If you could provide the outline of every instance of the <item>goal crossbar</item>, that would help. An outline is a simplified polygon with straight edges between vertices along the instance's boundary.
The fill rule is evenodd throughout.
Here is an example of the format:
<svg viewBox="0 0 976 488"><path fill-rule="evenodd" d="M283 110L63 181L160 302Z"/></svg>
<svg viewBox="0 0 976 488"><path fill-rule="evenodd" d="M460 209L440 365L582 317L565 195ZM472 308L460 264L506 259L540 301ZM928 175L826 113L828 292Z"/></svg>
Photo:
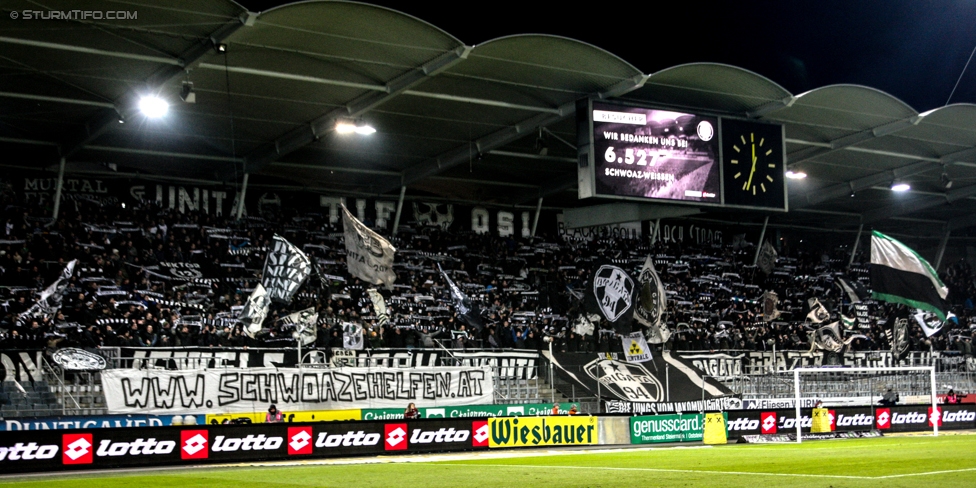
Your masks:
<svg viewBox="0 0 976 488"><path fill-rule="evenodd" d="M797 443L802 442L801 429L801 408L800 377L801 373L847 373L870 372L898 372L925 371L929 372L931 389L931 402L932 412L938 411L937 401L935 367L933 366L920 366L916 367L902 366L895 366L891 367L803 367L793 369L794 377L794 396L796 420L796 435ZM938 422L932 422L933 428L933 435L938 437Z"/></svg>

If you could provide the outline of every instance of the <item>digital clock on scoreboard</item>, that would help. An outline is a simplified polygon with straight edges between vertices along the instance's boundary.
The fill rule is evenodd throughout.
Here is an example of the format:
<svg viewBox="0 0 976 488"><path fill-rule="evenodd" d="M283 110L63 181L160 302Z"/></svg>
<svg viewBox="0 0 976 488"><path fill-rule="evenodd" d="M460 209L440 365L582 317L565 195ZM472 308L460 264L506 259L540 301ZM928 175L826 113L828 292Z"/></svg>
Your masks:
<svg viewBox="0 0 976 488"><path fill-rule="evenodd" d="M717 204L721 203L720 186L718 118L671 111L652 109L593 101L588 122L591 126L593 161L593 196L598 196L670 200Z"/></svg>

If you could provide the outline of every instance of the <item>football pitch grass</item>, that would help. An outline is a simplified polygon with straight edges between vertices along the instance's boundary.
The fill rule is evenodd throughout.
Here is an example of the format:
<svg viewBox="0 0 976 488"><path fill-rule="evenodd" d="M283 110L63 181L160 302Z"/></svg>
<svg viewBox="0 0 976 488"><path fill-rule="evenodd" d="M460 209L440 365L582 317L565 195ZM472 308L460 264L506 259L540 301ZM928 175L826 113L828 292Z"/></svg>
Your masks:
<svg viewBox="0 0 976 488"><path fill-rule="evenodd" d="M596 487L657 486L706 487L900 487L937 486L941 487L976 487L976 434L961 434L936 437L922 436L815 441L798 444L772 444L610 449L587 451L545 450L502 451L468 455L387 457L353 460L310 460L303 463L277 464L248 463L237 466L177 468L164 470L85 473L0 479L0 486L25 487L203 487L264 488L280 486L323 487L402 487L425 488L450 487Z"/></svg>

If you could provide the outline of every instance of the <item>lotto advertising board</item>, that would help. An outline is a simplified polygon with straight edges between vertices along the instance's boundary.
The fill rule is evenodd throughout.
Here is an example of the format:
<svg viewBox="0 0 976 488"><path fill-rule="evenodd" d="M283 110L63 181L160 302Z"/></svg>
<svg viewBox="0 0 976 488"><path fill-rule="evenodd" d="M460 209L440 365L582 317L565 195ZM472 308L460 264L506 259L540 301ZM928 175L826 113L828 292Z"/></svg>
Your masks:
<svg viewBox="0 0 976 488"><path fill-rule="evenodd" d="M912 405L910 406L876 407L841 407L828 409L832 431L842 432L865 431L874 429L883 432L907 432L932 430L934 421L943 430L976 428L976 409L969 405L940 405L934 414L930 405ZM777 409L773 410L749 410L729 411L728 416L728 434L731 439L746 435L795 433L796 427L796 415L794 409ZM811 409L805 408L801 410L800 426L803 433L809 433L811 425Z"/></svg>
<svg viewBox="0 0 976 488"><path fill-rule="evenodd" d="M599 431L598 417L588 416L581 416L519 417L505 417L488 419L490 433L489 444L491 448L548 446L553 445L590 445L598 443Z"/></svg>
<svg viewBox="0 0 976 488"><path fill-rule="evenodd" d="M328 422L309 424L284 423L276 424L197 426L118 429L85 429L7 432L0 440L0 472L4 473L190 464L242 462L249 461L351 456L487 449L489 433L487 420L482 419L433 419L395 422Z"/></svg>

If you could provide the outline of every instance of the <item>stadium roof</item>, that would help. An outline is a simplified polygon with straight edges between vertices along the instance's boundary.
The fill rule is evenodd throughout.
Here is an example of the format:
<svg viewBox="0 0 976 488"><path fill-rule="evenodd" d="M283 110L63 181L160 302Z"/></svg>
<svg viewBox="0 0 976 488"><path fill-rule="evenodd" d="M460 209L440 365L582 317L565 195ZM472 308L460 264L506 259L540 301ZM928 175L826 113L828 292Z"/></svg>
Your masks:
<svg viewBox="0 0 976 488"><path fill-rule="evenodd" d="M810 175L789 183L789 213L771 213L771 224L854 229L861 226L931 235L960 234L976 222L976 105L950 105L921 114L892 96L865 86L832 85L795 95L758 74L732 66L698 63L644 73L614 54L573 39L544 35L512 35L473 46L420 19L379 6L341 1L302 1L255 14L227 0L162 1L138 5L136 19L43 21L12 19L9 13L39 8L29 0L12 0L4 5L0 30L0 148L7 156L0 165L51 169L65 156L69 172L117 171L200 180L237 182L248 172L252 184L281 188L303 188L350 196L385 194L394 199L403 185L411 197L532 206L542 196L546 207L570 208L605 202L577 199L575 101L584 97L612 98L693 112L751 118L785 124L789 169ZM135 109L139 96L155 92L170 101L170 112L164 119L148 120ZM379 131L368 138L337 134L333 127L338 119L363 120ZM105 1L51 0L44 7L54 11L105 10ZM708 210L718 219L760 220L765 214ZM197 103L180 102L180 90L190 81ZM894 180L911 183L911 191L897 194L888 188Z"/></svg>

